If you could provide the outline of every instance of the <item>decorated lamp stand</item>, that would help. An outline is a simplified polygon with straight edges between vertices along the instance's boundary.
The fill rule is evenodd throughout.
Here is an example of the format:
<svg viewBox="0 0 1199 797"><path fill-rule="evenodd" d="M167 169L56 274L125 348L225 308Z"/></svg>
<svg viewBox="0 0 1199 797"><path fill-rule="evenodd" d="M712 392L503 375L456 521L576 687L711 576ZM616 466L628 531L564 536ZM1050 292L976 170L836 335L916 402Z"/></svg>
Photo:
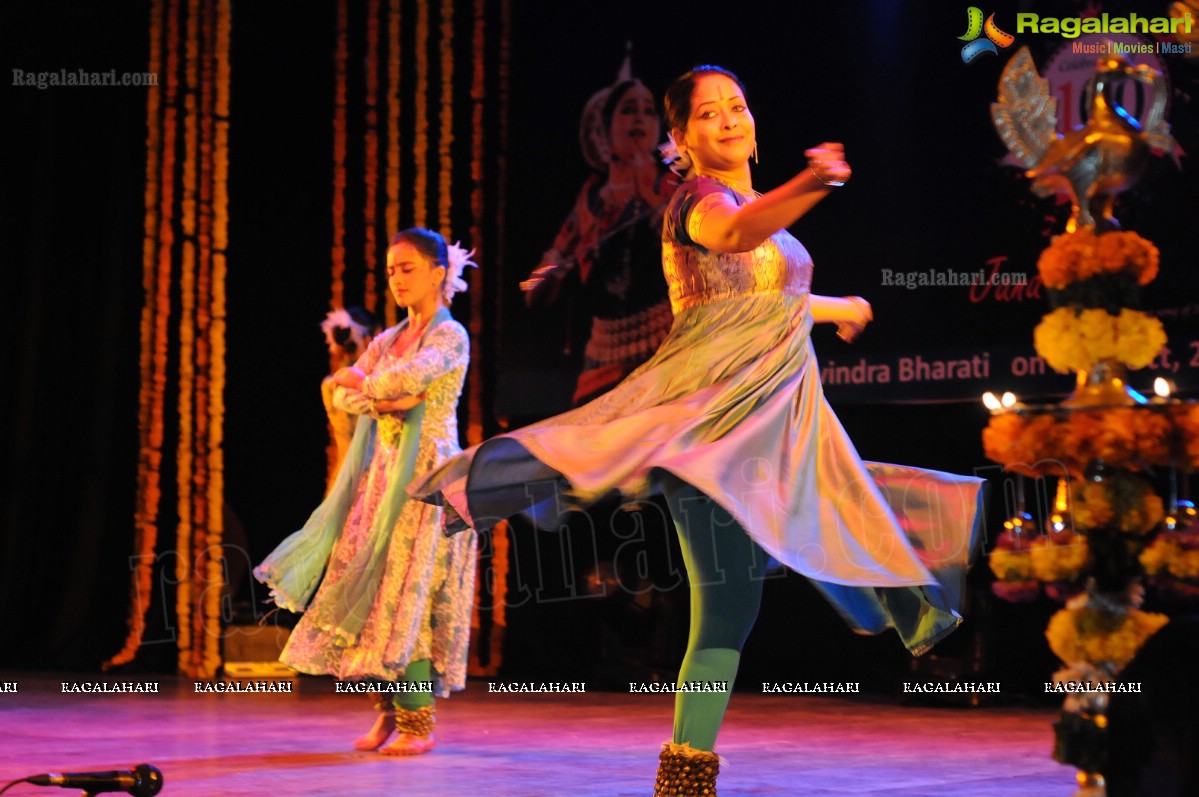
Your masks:
<svg viewBox="0 0 1199 797"><path fill-rule="evenodd" d="M1140 308L1140 289L1158 275L1159 252L1151 242L1120 227L1111 214L1115 195L1138 180L1152 149L1170 151L1175 145L1164 119L1162 75L1147 67L1132 67L1120 56L1101 57L1087 90L1091 112L1085 126L1060 136L1056 131L1056 104L1025 48L1005 68L991 116L1008 149L1027 167L1033 190L1043 195L1066 191L1074 203L1068 226L1041 254L1037 267L1053 306L1033 332L1036 351L1052 369L1078 374L1076 391L1058 405L1031 406L988 396L992 417L982 436L986 455L1020 477L1015 510L990 557L998 597L1026 601L1044 594L1065 604L1050 620L1046 633L1051 648L1064 664L1053 680L1067 696L1055 728L1055 759L1078 768L1079 795L1103 795L1109 697L1121 689L1118 676L1148 638L1168 622L1166 615L1141 610L1146 587L1170 592L1167 597L1194 597L1199 591L1199 534L1186 493L1187 476L1199 461L1199 404L1170 398L1167 385L1151 400L1129 387L1127 373L1151 364L1167 341L1161 323ZM1056 479L1055 499L1046 523L1041 528L1023 508L1023 477ZM1116 87L1130 80L1152 89L1154 100L1144 120L1137 121L1115 103ZM1153 486L1168 475L1170 497L1164 502Z"/></svg>

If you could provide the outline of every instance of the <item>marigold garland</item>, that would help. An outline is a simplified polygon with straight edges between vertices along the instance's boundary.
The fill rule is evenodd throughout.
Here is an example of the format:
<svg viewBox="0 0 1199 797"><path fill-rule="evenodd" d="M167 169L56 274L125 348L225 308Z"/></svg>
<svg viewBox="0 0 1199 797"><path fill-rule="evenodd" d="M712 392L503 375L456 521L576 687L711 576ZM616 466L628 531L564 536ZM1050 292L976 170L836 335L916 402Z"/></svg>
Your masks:
<svg viewBox="0 0 1199 797"><path fill-rule="evenodd" d="M1042 582L1073 581L1079 578L1088 562L1089 548L1086 537L1080 534L1071 535L1044 535L1034 540L1030 546L1029 553L1033 577ZM1055 539L1059 536L1063 539Z"/></svg>
<svg viewBox="0 0 1199 797"><path fill-rule="evenodd" d="M1117 317L1100 308L1082 309L1061 307L1046 315L1034 330L1034 345L1037 353L1057 372L1087 371L1103 360L1116 360L1136 370L1150 364L1166 344L1166 336L1161 321L1142 312L1124 308Z"/></svg>
<svg viewBox="0 0 1199 797"><path fill-rule="evenodd" d="M1179 436L1174 441L1174 445L1179 449L1176 455L1182 461L1188 463L1190 468L1199 468L1199 403L1189 403L1174 406L1171 410L1171 417Z"/></svg>
<svg viewBox="0 0 1199 797"><path fill-rule="evenodd" d="M506 209L507 159L509 131L509 108L510 104L512 7L511 0L501 0L501 26L497 70L498 118L498 132L495 150L498 154L496 158L496 182L498 186L495 218L496 242L491 260L491 270L498 284L503 284L504 270L503 254L506 244ZM497 335L502 319L501 315L496 321Z"/></svg>
<svg viewBox="0 0 1199 797"><path fill-rule="evenodd" d="M1127 274L1137 285L1145 286L1158 275L1160 255L1156 246L1133 231L1110 231L1097 235L1091 229L1083 228L1074 232L1055 236L1039 258L1037 268L1044 283L1048 288L1060 290L1080 281L1104 274Z"/></svg>
<svg viewBox="0 0 1199 797"><path fill-rule="evenodd" d="M1168 622L1168 616L1129 608L1123 613L1115 613L1087 606L1059 610L1050 620L1045 634L1051 649L1064 663L1088 662L1099 666L1111 674L1119 671L1132 659L1145 640Z"/></svg>
<svg viewBox="0 0 1199 797"><path fill-rule="evenodd" d="M402 5L401 0L390 0L388 11L388 86L385 94L387 113L387 133L385 234L389 237L400 230L400 189L402 172L401 147L401 53ZM397 321L395 303L384 300L386 327L394 326Z"/></svg>
<svg viewBox="0 0 1199 797"><path fill-rule="evenodd" d="M150 299L157 291L157 242L159 190L159 162L163 128L161 121L161 87L152 84L147 91L147 121L143 240L143 288L146 299L141 310L140 330L138 419L139 443L136 508L134 514L134 551L131 579L129 630L123 647L101 666L105 669L131 662L144 637L145 616L152 594L154 551L157 539L157 515L160 496L157 483L157 467L151 467L158 453L154 447L152 431L156 405L161 402L161 393L154 392L156 337L159 331L156 307ZM162 43L164 2L155 0L150 7L148 68L151 73L162 73Z"/></svg>
<svg viewBox="0 0 1199 797"><path fill-rule="evenodd" d="M347 214L346 193L348 182L347 168L348 138L347 128L348 104L348 71L349 49L348 12L346 0L339 0L337 8L336 41L334 52L334 67L335 75L333 127L332 179L333 237L331 249L331 273L330 308L336 311L345 307L345 291ZM374 272L373 225L366 225L364 238L367 242L364 251L366 266L364 282L369 286L364 295L363 303L366 310L373 313L377 302L373 288ZM331 424L325 453L329 469L334 468L339 456ZM364 204L364 213L369 217L374 186L370 169L365 169L367 199ZM368 85L366 96L368 104L374 102L374 93L370 85L373 60L368 56L363 63ZM366 143L366 159L370 159L373 128L368 118L364 139ZM369 22L372 18L368 13L368 49L375 28ZM330 354L330 370L336 364Z"/></svg>
<svg viewBox="0 0 1199 797"><path fill-rule="evenodd" d="M377 283L378 267L380 225L387 236L405 226L435 226L446 235L455 227L455 124L461 129L468 120L456 118L456 51L471 44L471 95L470 244L481 251L484 246L484 167L488 132L483 118L487 102L488 61L487 10L486 0L473 0L471 42L457 42L458 8L451 1L412 4L412 21L403 19L403 0L369 0L364 34L365 92L362 148L363 180L366 190L362 220L367 260L364 304L373 310L386 293ZM356 210L345 208L346 164L357 162L345 138L348 115L360 110L348 106L346 61L357 38L350 35L346 0L339 0L338 9L334 135L334 191L333 296L344 296L345 230L357 228ZM468 442L479 442L483 436L483 352L480 347L487 310L482 289L469 292L473 356L468 382L465 431ZM510 1L501 0L497 104L500 120L497 153L498 192L502 197L507 123ZM494 587L493 625L500 629L504 624L505 578L497 577ZM502 528L493 531L497 573L506 572L508 541ZM402 85L402 47L411 41L413 70L411 80ZM474 276L472 280L502 281L500 258L489 255L486 277ZM491 667L498 666L501 635L491 634ZM396 306L387 300L380 311L389 326L395 324ZM403 114L412 115L411 141L400 125ZM383 55L376 28L386 36L386 64L376 66ZM488 224L495 224L502 242L502 219L488 214ZM377 152L384 145L386 155ZM498 333L498 319L492 331Z"/></svg>
<svg viewBox="0 0 1199 797"><path fill-rule="evenodd" d="M1179 404L1166 407L1148 406L1073 411L1068 413L1003 413L992 416L983 432L984 453L987 457L1004 465L1008 471L1031 476L1056 475L1065 470L1080 478L1093 460L1102 460L1109 468L1139 471L1151 466L1168 466L1176 464L1192 468L1199 467L1199 405Z"/></svg>
<svg viewBox="0 0 1199 797"><path fill-rule="evenodd" d="M178 517L176 533L175 561L177 642L179 649L179 670L184 673L191 673L188 657L192 643L192 610L191 550L193 542L191 490L193 475L192 447L194 434L192 410L195 377L194 366L194 344L195 256L193 240L184 240L180 286L181 309L179 325L179 390L177 408L179 423L176 459L177 507ZM184 169L185 191L189 181L189 169ZM189 129L193 121L192 114L186 117ZM194 186L194 171L190 180Z"/></svg>
<svg viewBox="0 0 1199 797"><path fill-rule="evenodd" d="M192 676L213 678L222 664L220 642L222 631L221 599L224 583L224 539L223 430L225 278L224 250L227 232L227 168L229 65L231 6L229 0L204 0L201 22L204 54L201 75L201 158L200 212L198 238L200 259L197 280L197 363L199 370L196 388L196 453L194 510L196 567L191 575L195 582L193 609L198 618L192 657ZM221 255L214 252L214 244L219 240Z"/></svg>
<svg viewBox="0 0 1199 797"><path fill-rule="evenodd" d="M997 547L988 555L988 565L995 576L1002 581L1015 582L1025 582L1033 579L1033 570L1031 554L1028 548L1022 549L1014 549Z"/></svg>
<svg viewBox="0 0 1199 797"><path fill-rule="evenodd" d="M1077 482L1074 491L1073 514L1076 525L1082 529L1110 528L1133 535L1144 535L1154 530L1164 517L1163 503L1150 484L1143 479L1125 472L1119 472L1098 482L1087 480Z"/></svg>
<svg viewBox="0 0 1199 797"><path fill-rule="evenodd" d="M176 448L177 521L175 554L176 618L179 672L192 675L193 611L192 548L194 544L192 492L194 482L193 463L194 427L193 404L195 391L196 267L195 235L197 226L198 111L197 106L199 51L197 38L200 0L190 0L188 4L185 37L185 62L183 190L180 221L184 238L180 268L180 312L178 326L179 372L177 406L179 426Z"/></svg>
<svg viewBox="0 0 1199 797"><path fill-rule="evenodd" d="M162 150L157 239L158 243L155 295L146 298L154 307L154 333L151 340L142 343L153 347L151 383L148 388L151 398L149 456L139 464L139 486L147 499L147 518L152 527L138 551L139 564L147 565L154 560L158 534L157 521L161 496L161 469L164 440L165 392L167 377L172 260L171 252L174 241L174 212L178 82L178 53L173 44L179 36L178 18L169 5L164 5L162 19L166 22L167 36L165 75L166 88L163 117L159 123L162 130ZM113 666L131 661L141 643L144 628L144 613L149 607L150 596L148 590L143 601L133 609L143 614L135 623L140 625L135 641L132 634L124 650L107 664Z"/></svg>
<svg viewBox="0 0 1199 797"><path fill-rule="evenodd" d="M490 531L491 555L487 560L480 556L478 582L487 587L477 591L472 614L472 637L477 641L471 646L469 670L472 675L483 676L498 674L502 660L502 648L506 623L506 603L509 548L508 524L505 520ZM471 99L470 242L479 248L482 257L484 205L484 157L483 118L485 94L485 53L486 37L484 0L474 0L471 37L472 51ZM470 321L472 355L467 383L469 412L466 434L468 444L475 445L483 440L482 360L480 354L484 308L484 292L477 283L481 280L471 273L472 290L468 294L471 308ZM480 613L485 609L490 612L491 625L485 638L481 633ZM486 645L488 666L482 665L480 652Z"/></svg>
<svg viewBox="0 0 1199 797"><path fill-rule="evenodd" d="M165 111L163 123L163 166L158 238L159 242L157 292L153 299L156 313L154 347L154 416L152 420L152 433L156 455L146 478L153 481L156 493L161 480L162 451L164 440L165 390L169 340L168 323L170 311L171 279L173 264L171 251L174 244L174 230L175 170L178 121L178 75L179 5L174 11L168 6L165 11L167 27L168 54L165 72L166 82Z"/></svg>
<svg viewBox="0 0 1199 797"><path fill-rule="evenodd" d="M441 70L440 77L441 89L438 149L440 160L438 197L439 205L438 222L442 230L449 230L453 227L451 218L453 165L451 147L453 142L454 70L453 44L454 40L454 3L450 0L441 0Z"/></svg>
<svg viewBox="0 0 1199 797"><path fill-rule="evenodd" d="M1149 465L1167 465L1171 463L1171 441L1174 431L1170 416L1155 409L1148 410L1131 407L1074 412L1063 421L1062 444L1080 464L1097 458L1110 466L1128 470L1140 470Z"/></svg>
<svg viewBox="0 0 1199 797"><path fill-rule="evenodd" d="M485 17L483 0L474 0L472 42L473 66L471 89L471 193L470 208L471 214L470 239L478 249L482 258L487 254L481 245L483 238L482 221L484 217L483 162L484 153L483 118L485 91ZM484 291L473 285L470 293L470 327L472 348L468 382L469 418L466 431L468 444L475 445L483 441L483 388L481 347L479 342L483 333ZM473 272L469 279L476 282ZM499 335L498 320L495 334ZM506 583L500 588L506 590ZM502 533L506 534L506 525Z"/></svg>
<svg viewBox="0 0 1199 797"><path fill-rule="evenodd" d="M208 541L212 536L212 514L209 501L210 479L210 392L211 348L210 344L212 277L212 249L211 245L214 119L213 107L215 50L212 0L205 0L200 20L199 165L200 181L198 195L196 319L196 353L197 375L194 406L195 413L193 521L198 539ZM213 590L206 573L197 583L196 594L204 600L193 604L193 612L198 613L200 632L195 635L197 650L192 671L204 678L209 676L208 661L214 622L219 636L220 616L213 617L209 612L208 594Z"/></svg>
<svg viewBox="0 0 1199 797"><path fill-rule="evenodd" d="M172 553L176 575L175 628L180 671L199 677L214 677L220 665L220 595L223 578L223 489L221 447L223 421L225 278L227 148L229 0L190 0L186 6L158 0L151 5L151 71L161 73L164 90L149 88L147 107L147 175L144 259L146 302L142 316L141 393L139 397L139 422L142 444L138 477L139 493L129 636L122 650L104 666L124 665L135 657L144 636L145 614L151 600L163 458L165 401L168 363L173 359L178 363L176 409L178 424L174 455L178 523ZM173 305L178 307L177 349L172 353L168 323ZM176 156L184 158L179 174L179 217L174 216ZM177 228L182 238L177 260L174 245ZM171 281L177 267L178 282Z"/></svg>
<svg viewBox="0 0 1199 797"><path fill-rule="evenodd" d="M216 51L213 0L205 0L205 8L201 18L200 107L201 134L199 144L199 169L200 173L198 229L196 234L198 263L197 282L196 321L198 330L196 359L199 370L195 403L197 419L195 451L197 479L195 501L195 516L203 528L209 528L208 492L210 475L209 448L212 398L210 392L212 350L210 338L213 284L212 262L213 254L213 227L215 112Z"/></svg>
<svg viewBox="0 0 1199 797"><path fill-rule="evenodd" d="M347 70L348 54L348 15L347 0L338 0L337 9L335 62L335 85L333 131L333 241L331 253L332 263L332 280L330 296L330 309L336 309L344 306L345 241L346 192L347 182L346 165L347 143Z"/></svg>
<svg viewBox="0 0 1199 797"><path fill-rule="evenodd" d="M1004 531L988 556L988 564L997 581L993 585L993 591L1000 597L1013 602L1033 600L1041 594L1043 583L1049 594L1060 597L1064 590L1060 588L1063 583L1077 582L1089 560L1089 547L1086 537L1080 534L1066 533L1038 534L1030 538Z"/></svg>
<svg viewBox="0 0 1199 797"><path fill-rule="evenodd" d="M379 91L378 68L379 38L377 21L380 15L380 0L367 0L366 52L364 58L365 90L364 171L364 204L363 221L364 243L364 303L370 312L374 312L378 291L377 284L377 228L379 139L378 122L378 95Z"/></svg>
<svg viewBox="0 0 1199 797"><path fill-rule="evenodd" d="M1151 577L1169 576L1177 579L1195 582L1199 581L1199 532L1195 531L1186 532L1166 532L1161 534L1140 553L1140 561L1147 575Z"/></svg>
<svg viewBox="0 0 1199 797"><path fill-rule="evenodd" d="M1052 458L1060 449L1058 442L1063 432L1056 418L1051 415L1026 416L1016 413L1005 413L992 416L982 435L985 456L1006 466L1006 470L1034 477L1049 472L1055 472L1061 470L1061 462Z"/></svg>
<svg viewBox="0 0 1199 797"><path fill-rule="evenodd" d="M1059 372L1086 372L1102 361L1116 361L1135 369L1149 365L1165 346L1166 338L1161 321L1129 306L1137 306L1137 288L1155 279L1159 269L1159 252L1151 242L1132 232L1112 231L1096 235L1090 228L1054 237L1039 259L1037 268L1044 283L1056 292L1055 301L1064 305L1047 314L1034 331L1034 344L1037 351L1050 367Z"/></svg>
<svg viewBox="0 0 1199 797"><path fill-rule="evenodd" d="M210 544L224 545L224 467L223 450L226 372L227 264L228 227L229 107L231 84L231 65L230 54L232 19L232 0L217 0L215 52L216 75L213 163L212 245L210 322L208 337L211 360L208 377L209 402L208 447L208 527ZM213 624L219 621L225 571L223 558L209 561L206 615ZM210 637L205 672L214 672L220 662L218 640Z"/></svg>
<svg viewBox="0 0 1199 797"><path fill-rule="evenodd" d="M413 212L413 225L426 228L428 180L428 111L429 71L428 58L429 36L429 11L427 2L418 2L417 7L416 36L416 82L414 98L414 132L413 153L415 169L413 184L414 199Z"/></svg>

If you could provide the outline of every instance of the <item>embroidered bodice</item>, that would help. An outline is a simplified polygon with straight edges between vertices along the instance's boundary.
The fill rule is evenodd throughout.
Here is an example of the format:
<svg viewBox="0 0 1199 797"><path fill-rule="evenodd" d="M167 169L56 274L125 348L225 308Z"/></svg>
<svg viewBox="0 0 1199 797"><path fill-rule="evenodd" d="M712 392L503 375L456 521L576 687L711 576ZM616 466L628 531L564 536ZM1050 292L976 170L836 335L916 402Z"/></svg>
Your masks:
<svg viewBox="0 0 1199 797"><path fill-rule="evenodd" d="M752 201L755 196L742 193L712 178L699 177L682 186L671 201L664 223L662 252L664 269L673 310L676 314L688 308L745 295L781 293L803 296L810 291L812 268L810 255L800 242L783 229L752 250L735 253L720 253L709 250L694 242L693 237L706 213L719 204L732 201L741 206Z"/></svg>

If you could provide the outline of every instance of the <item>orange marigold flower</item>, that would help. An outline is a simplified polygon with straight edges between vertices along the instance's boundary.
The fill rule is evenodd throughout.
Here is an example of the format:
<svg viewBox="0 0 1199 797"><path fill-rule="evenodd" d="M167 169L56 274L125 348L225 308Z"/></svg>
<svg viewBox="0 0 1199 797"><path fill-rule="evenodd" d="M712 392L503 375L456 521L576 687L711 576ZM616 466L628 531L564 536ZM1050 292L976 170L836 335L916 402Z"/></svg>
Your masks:
<svg viewBox="0 0 1199 797"><path fill-rule="evenodd" d="M1038 271L1045 285L1052 289L1063 289L1076 282L1102 274L1126 272L1140 285L1147 285L1158 274L1160 254L1156 246L1136 233L1123 231L1111 231L1098 235L1088 229L1081 229L1074 232L1056 236L1038 259Z"/></svg>

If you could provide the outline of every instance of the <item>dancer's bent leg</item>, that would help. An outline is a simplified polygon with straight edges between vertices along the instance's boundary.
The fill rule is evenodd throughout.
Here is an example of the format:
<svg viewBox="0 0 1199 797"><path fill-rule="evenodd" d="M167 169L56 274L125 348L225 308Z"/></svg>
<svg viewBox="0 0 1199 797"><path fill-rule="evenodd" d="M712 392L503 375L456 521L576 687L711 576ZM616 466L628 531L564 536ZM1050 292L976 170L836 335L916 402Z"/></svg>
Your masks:
<svg viewBox="0 0 1199 797"><path fill-rule="evenodd" d="M741 650L758 614L764 581L755 569L767 561L766 554L727 513L693 487L670 475L663 479L663 489L679 535L683 557L690 581L691 617L688 647L679 676L679 683L722 681L731 689L738 668ZM677 692L673 741L677 744L686 743L699 750L712 751L728 703L729 692Z"/></svg>

